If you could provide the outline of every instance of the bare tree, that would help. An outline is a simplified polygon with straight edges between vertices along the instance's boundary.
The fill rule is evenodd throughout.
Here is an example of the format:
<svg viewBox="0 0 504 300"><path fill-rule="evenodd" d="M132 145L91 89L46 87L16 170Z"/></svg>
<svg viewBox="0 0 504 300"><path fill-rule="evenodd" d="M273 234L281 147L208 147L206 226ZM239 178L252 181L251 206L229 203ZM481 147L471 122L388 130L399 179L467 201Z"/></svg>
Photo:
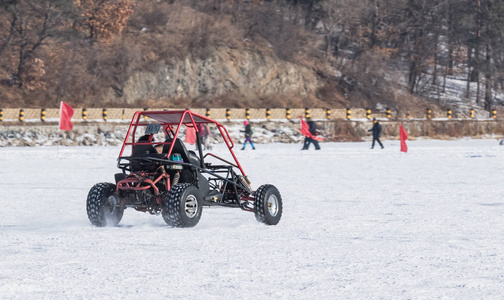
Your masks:
<svg viewBox="0 0 504 300"><path fill-rule="evenodd" d="M93 78L92 82L95 89L104 89L111 88L117 97L122 97L124 94L124 88L127 81L137 66L140 59L140 57L138 49L123 39L107 46L103 45L95 45L87 58L87 71Z"/></svg>
<svg viewBox="0 0 504 300"><path fill-rule="evenodd" d="M19 0L12 0L6 3L3 3L2 8L6 14L3 14L1 18L4 28L6 23L9 23L7 33L1 36L0 52L11 61L7 64L11 74L11 83L22 86L28 83L30 88L34 88L40 86L33 81L40 80L44 72L44 62L40 60L37 54L47 39L53 35L53 32L63 19L63 11L60 6L56 5L58 1L43 0L39 1ZM29 67L31 75L24 74Z"/></svg>
<svg viewBox="0 0 504 300"><path fill-rule="evenodd" d="M83 25L87 27L89 32L89 38L96 40L110 40L113 36L122 32L126 26L129 18L133 12L131 0L75 0L76 7L80 9L84 18Z"/></svg>

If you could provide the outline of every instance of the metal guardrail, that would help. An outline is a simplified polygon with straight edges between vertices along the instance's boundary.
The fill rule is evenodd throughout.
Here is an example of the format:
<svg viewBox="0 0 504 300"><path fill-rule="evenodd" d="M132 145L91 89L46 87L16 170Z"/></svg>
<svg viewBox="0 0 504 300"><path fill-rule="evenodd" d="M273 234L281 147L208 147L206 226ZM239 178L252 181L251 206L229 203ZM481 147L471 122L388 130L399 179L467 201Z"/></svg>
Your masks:
<svg viewBox="0 0 504 300"><path fill-rule="evenodd" d="M218 120L229 120L227 121L248 119L269 121L270 120L285 120L296 119L300 116L320 120L363 120L375 118L384 119L395 119L396 113L387 108L384 112L372 112L370 108L364 109L358 108L354 109L308 108L242 108L238 109L220 108L196 108L191 110L199 114ZM75 122L93 122L122 121L129 122L136 111L147 110L165 110L162 108L74 108L74 115L72 120ZM51 122L58 121L59 117L59 109L34 108L14 108L4 109L0 108L0 124L7 122ZM422 116L414 116L407 112L403 113L401 119L407 120L412 119L423 119L444 118L448 120L453 119L475 119L474 110L471 110L467 115L457 116L449 108L446 113L435 116L428 107ZM491 111L488 118L497 119L497 113L495 109ZM164 109L167 110L181 110L179 109Z"/></svg>
<svg viewBox="0 0 504 300"><path fill-rule="evenodd" d="M300 116L306 116L306 111L309 110L309 116L314 119L345 119L346 109L329 109L317 108L313 109L299 108L277 108L273 109L267 108L234 109L218 108L197 108L191 110L196 113L208 116L214 119L230 120L247 119L280 120L291 119L296 119ZM123 120L130 121L135 112L145 110L144 108L74 108L74 112L73 121L100 121ZM59 109L2 109L0 112L0 121L48 121L59 118ZM366 118L365 109L355 109L352 116L355 118ZM146 110L163 110L163 108L150 108ZM20 111L23 110L23 118L20 120ZM166 109L169 110L180 110L178 109ZM328 109L330 112L328 116Z"/></svg>

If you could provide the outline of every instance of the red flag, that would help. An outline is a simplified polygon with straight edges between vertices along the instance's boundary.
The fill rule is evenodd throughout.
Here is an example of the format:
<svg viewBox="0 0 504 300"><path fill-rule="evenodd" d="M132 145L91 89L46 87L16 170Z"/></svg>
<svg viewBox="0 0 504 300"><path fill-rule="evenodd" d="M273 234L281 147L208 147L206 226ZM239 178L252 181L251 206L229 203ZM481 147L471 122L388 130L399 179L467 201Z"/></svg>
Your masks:
<svg viewBox="0 0 504 300"><path fill-rule="evenodd" d="M191 126L192 127L187 126L186 131L185 142L192 145L196 143L196 133L195 128Z"/></svg>
<svg viewBox="0 0 504 300"><path fill-rule="evenodd" d="M406 141L408 137L407 133L406 132L402 126L402 124L398 125L400 126L399 131L400 129L400 137L401 147L400 151L403 152L407 152L408 148L407 149Z"/></svg>
<svg viewBox="0 0 504 300"><path fill-rule="evenodd" d="M310 133L309 129L309 125L303 120L301 116L300 117L300 130L301 134L305 135L307 137L312 138L315 140L319 140L319 141L324 139L323 137L315 136Z"/></svg>
<svg viewBox="0 0 504 300"><path fill-rule="evenodd" d="M310 137L312 136L310 132L309 131L309 126L300 116L300 130L301 134L306 135L304 136Z"/></svg>
<svg viewBox="0 0 504 300"><path fill-rule="evenodd" d="M74 112L74 110L71 106L66 103L62 101L61 100L60 109L60 114L59 129L68 131L72 130L73 126L71 120L73 116Z"/></svg>

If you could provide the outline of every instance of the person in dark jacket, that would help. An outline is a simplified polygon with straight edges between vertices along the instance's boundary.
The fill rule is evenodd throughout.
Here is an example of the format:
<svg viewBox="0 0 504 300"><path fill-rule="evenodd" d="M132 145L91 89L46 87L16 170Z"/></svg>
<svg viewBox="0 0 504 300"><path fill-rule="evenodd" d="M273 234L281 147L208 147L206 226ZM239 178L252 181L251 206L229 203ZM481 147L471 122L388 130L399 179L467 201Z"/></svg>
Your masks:
<svg viewBox="0 0 504 300"><path fill-rule="evenodd" d="M310 144L313 143L315 147L315 150L320 150L319 142L311 137L305 137L304 144L302 150L308 150ZM309 118L307 118L307 123L309 127L309 131L312 136L316 136L318 135L317 126L315 122Z"/></svg>
<svg viewBox="0 0 504 300"><path fill-rule="evenodd" d="M372 146L371 149L373 149L375 144L375 141L377 141L381 147L382 150L384 147L379 139L381 134L382 127L380 123L375 119L377 118L373 118L373 127L369 130L367 131L372 132L373 136Z"/></svg>
<svg viewBox="0 0 504 300"><path fill-rule="evenodd" d="M245 133L245 141L241 150L245 150L245 147L247 143L248 141L252 147L253 150L255 150L255 147L253 142L251 138L253 134L253 130L252 130L251 126L247 120L244 121L245 129L244 131L241 131Z"/></svg>

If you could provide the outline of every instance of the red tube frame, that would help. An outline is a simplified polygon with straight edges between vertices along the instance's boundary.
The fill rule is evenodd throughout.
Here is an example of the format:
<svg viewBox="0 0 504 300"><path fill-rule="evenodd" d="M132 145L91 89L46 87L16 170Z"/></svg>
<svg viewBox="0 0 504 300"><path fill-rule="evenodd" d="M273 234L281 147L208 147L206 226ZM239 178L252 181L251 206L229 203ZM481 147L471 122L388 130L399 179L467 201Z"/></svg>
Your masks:
<svg viewBox="0 0 504 300"><path fill-rule="evenodd" d="M177 138L180 129L182 125L192 124L198 133L197 123L204 123L216 125L235 162L236 165L230 164L233 166L238 168L243 176L246 176L233 150L234 144L232 141L226 128L216 121L201 115L194 113L189 110L182 111L138 111L133 115L132 120L128 129L126 137L120 152L119 157L122 157L126 146L129 145L134 146L144 144L152 144L150 143L135 143L135 134L138 126L147 126L149 123L140 124L141 116L147 116L161 123L161 124L170 126L177 125L177 128L174 134L173 139ZM151 116L155 115L168 115L180 114L181 115L178 122L164 122ZM167 156L168 158L173 149L174 143L160 143L159 144L171 144ZM190 122L183 122L187 114L190 118ZM132 142L127 141L131 134ZM195 117L201 121L195 121ZM220 158L219 159L226 161Z"/></svg>

